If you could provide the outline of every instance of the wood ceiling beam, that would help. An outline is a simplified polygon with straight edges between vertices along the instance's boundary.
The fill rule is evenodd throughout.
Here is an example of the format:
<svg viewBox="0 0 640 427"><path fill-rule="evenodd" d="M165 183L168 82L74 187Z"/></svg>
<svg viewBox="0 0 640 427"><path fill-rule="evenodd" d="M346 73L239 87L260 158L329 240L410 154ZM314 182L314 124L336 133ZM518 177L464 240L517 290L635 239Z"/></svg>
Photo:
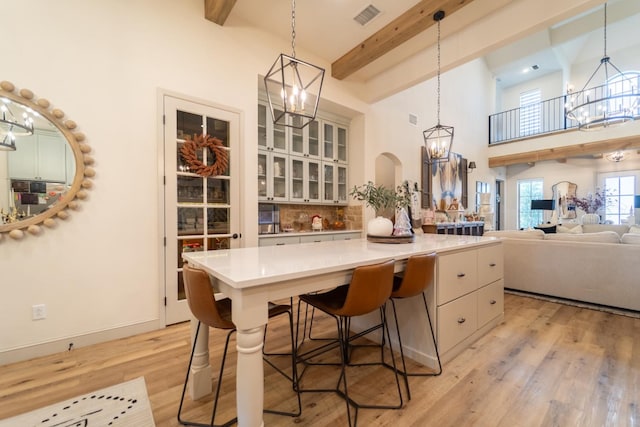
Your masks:
<svg viewBox="0 0 640 427"><path fill-rule="evenodd" d="M437 23L433 17L434 13L440 10L445 12L445 19L459 9L473 1L474 0L421 0L414 6L377 32L356 46L343 56L332 63L332 77L342 80L413 37Z"/></svg>
<svg viewBox="0 0 640 427"><path fill-rule="evenodd" d="M231 11L235 5L237 0L204 0L205 6L205 18L221 26L224 24Z"/></svg>
<svg viewBox="0 0 640 427"><path fill-rule="evenodd" d="M558 160L587 155L600 155L604 153L622 150L636 149L640 148L640 137L636 135L614 139L554 148L545 149L502 156L489 157L489 168L519 164L534 163L540 161Z"/></svg>

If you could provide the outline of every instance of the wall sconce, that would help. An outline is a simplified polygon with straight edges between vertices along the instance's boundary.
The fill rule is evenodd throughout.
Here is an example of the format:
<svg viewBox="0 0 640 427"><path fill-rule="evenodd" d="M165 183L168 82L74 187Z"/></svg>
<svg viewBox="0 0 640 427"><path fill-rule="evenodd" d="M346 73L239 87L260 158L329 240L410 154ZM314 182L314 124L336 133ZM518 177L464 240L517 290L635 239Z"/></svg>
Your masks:
<svg viewBox="0 0 640 427"><path fill-rule="evenodd" d="M467 173L472 173L475 168L477 167L475 161L470 161L467 168Z"/></svg>

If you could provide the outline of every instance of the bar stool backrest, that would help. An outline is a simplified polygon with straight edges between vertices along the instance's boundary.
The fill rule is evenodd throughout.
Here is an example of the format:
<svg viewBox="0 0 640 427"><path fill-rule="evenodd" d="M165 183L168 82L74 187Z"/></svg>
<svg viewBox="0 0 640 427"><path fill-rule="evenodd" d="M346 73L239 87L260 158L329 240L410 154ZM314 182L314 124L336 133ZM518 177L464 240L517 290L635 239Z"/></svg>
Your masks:
<svg viewBox="0 0 640 427"><path fill-rule="evenodd" d="M343 307L335 311L336 315L349 317L353 316L357 316L369 313L381 307L389 298L393 288L394 260L389 260L385 262L372 265L357 267L354 271L348 288L348 292Z"/></svg>
<svg viewBox="0 0 640 427"><path fill-rule="evenodd" d="M230 320L230 313L225 313L221 312L221 307L216 303L211 282L208 274L203 270L192 267L185 263L183 266L183 278L188 305L193 315L201 322L210 327L222 329L234 329L235 325Z"/></svg>
<svg viewBox="0 0 640 427"><path fill-rule="evenodd" d="M399 288L392 292L391 298L405 298L412 297L421 293L433 284L436 259L436 253L410 256L407 262L402 280Z"/></svg>

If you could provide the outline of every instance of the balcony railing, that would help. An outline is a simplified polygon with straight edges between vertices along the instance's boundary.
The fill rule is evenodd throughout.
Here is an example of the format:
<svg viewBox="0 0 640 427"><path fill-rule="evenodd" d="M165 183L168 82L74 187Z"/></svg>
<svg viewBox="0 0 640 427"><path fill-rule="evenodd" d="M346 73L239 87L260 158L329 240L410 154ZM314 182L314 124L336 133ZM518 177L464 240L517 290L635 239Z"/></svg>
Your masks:
<svg viewBox="0 0 640 427"><path fill-rule="evenodd" d="M594 120L601 118L603 109L619 114L623 110L636 119L640 118L640 94L637 83L633 86L626 81L613 83L558 97L495 114L489 116L489 145L493 145L516 140L574 129L578 127L577 121L565 118L565 106L572 101L578 104L586 104L584 111L580 110L581 114L587 114ZM589 100L600 100L606 97L609 100L603 103ZM634 77L637 82L640 78Z"/></svg>

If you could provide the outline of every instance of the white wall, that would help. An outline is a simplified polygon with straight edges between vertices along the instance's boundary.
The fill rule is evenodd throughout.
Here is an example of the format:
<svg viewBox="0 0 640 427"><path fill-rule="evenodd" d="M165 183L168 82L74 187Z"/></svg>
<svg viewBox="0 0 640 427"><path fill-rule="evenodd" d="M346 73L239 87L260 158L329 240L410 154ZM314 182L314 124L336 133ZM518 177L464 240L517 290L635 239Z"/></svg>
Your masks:
<svg viewBox="0 0 640 427"><path fill-rule="evenodd" d="M3 32L9 36L3 54L12 61L3 61L0 77L51 101L77 123L93 149L97 174L88 201L67 221L37 237L28 236L20 242L4 237L0 243L0 280L3 296L0 300L0 364L34 355L32 350L46 347L46 353L66 350L68 341L80 345L102 337L119 336L163 326L161 247L159 155L161 137L158 133L160 116L157 106L159 88L242 110L243 176L255 176L257 148L257 76L268 68L288 42L245 28L224 28L204 19L203 0L154 0L91 2L80 0L28 0L3 3L3 15L24 18L4 20ZM242 180L244 245L257 245L257 191L253 180ZM353 87L326 75L323 96L356 112L364 112L368 106L352 96ZM356 118L352 135L353 150L362 152L364 120ZM47 304L47 320L31 321L31 305ZM299 57L330 69L329 65L300 50ZM362 169L357 164L361 156L351 156L356 170Z"/></svg>
<svg viewBox="0 0 640 427"><path fill-rule="evenodd" d="M461 154L470 161L475 161L478 167L469 178L468 200L475 201L475 180L494 183L497 173L488 168L487 145L488 124L487 117L493 107L494 93L493 80L483 60L475 60L441 75L441 107L440 120L441 124L454 127L454 139L451 151ZM432 79L374 104L367 122L367 134L381 136L371 145L367 139L366 166L366 177L374 177L375 158L382 152L391 151L400 160L404 179L420 182L421 172L420 150L423 143L423 130L437 125L437 79ZM409 114L415 114L418 118L417 127L409 123Z"/></svg>

